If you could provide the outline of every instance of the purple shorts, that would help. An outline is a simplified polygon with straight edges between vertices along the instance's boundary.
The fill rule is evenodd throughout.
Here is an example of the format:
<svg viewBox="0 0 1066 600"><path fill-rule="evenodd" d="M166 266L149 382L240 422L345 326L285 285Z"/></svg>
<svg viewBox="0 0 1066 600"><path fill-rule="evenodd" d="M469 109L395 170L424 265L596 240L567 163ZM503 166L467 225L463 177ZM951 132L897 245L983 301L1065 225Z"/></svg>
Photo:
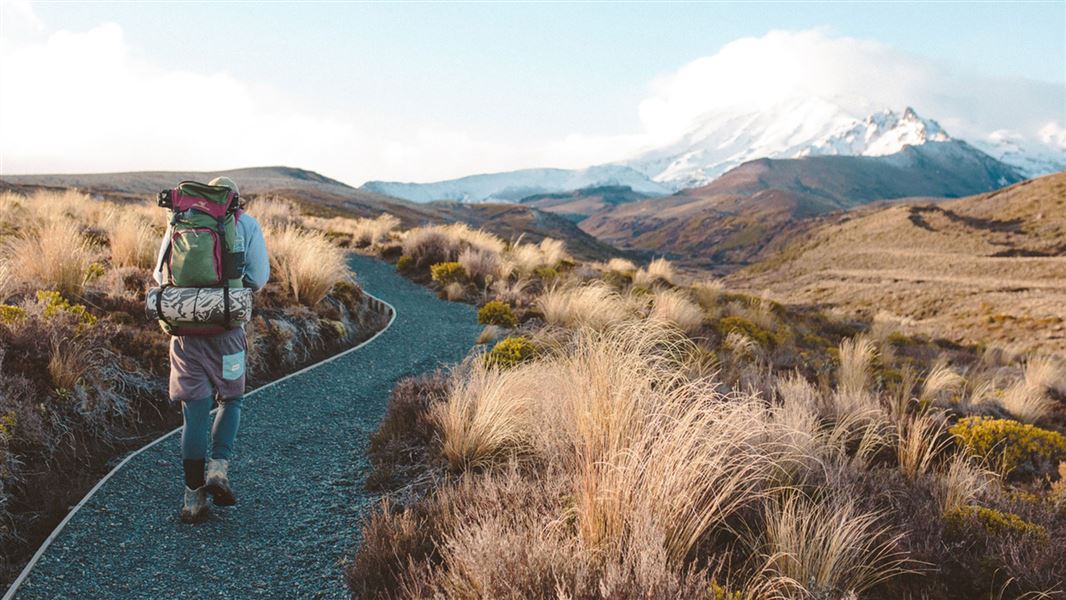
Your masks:
<svg viewBox="0 0 1066 600"><path fill-rule="evenodd" d="M184 402L209 398L217 394L218 399L231 399L243 396L245 389L246 336L243 328L239 327L220 334L208 336L175 336L170 339L170 368L169 391L172 402Z"/></svg>

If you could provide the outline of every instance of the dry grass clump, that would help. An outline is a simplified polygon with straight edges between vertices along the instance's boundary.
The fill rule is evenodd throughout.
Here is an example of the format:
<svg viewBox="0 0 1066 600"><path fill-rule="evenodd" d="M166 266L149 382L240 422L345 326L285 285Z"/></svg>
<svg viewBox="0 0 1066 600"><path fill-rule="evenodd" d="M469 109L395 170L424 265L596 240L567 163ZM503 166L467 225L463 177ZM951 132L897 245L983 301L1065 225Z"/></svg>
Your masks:
<svg viewBox="0 0 1066 600"><path fill-rule="evenodd" d="M690 300L686 294L679 290L657 290L652 302L651 318L662 320L674 324L686 333L694 333L700 329L703 322L703 312L701 308Z"/></svg>
<svg viewBox="0 0 1066 600"><path fill-rule="evenodd" d="M640 287L645 287L649 288L657 284L666 284L670 285L674 284L675 274L672 264L664 258L659 258L651 261L647 267L637 270L633 277L633 284Z"/></svg>
<svg viewBox="0 0 1066 600"><path fill-rule="evenodd" d="M256 197L247 204L247 211L254 216L264 229L268 228L281 229L297 223L301 213L292 201L278 196Z"/></svg>
<svg viewBox="0 0 1066 600"><path fill-rule="evenodd" d="M856 597L871 588L906 571L907 559L894 548L901 536L891 534L887 527L880 524L881 515L861 511L852 498L834 496L818 501L795 492L767 505L764 553L772 570L798 587L802 597Z"/></svg>
<svg viewBox="0 0 1066 600"><path fill-rule="evenodd" d="M637 267L631 260L620 258L611 258L606 265L606 269L610 272L622 275L632 275L637 271Z"/></svg>
<svg viewBox="0 0 1066 600"><path fill-rule="evenodd" d="M1023 378L1005 390L1002 396L999 400L1004 409L1020 420L1027 423L1036 423L1048 417L1055 407L1055 401L1047 394L1053 390L1061 393L1066 386L1061 364L1049 357L1034 357L1026 361Z"/></svg>
<svg viewBox="0 0 1066 600"><path fill-rule="evenodd" d="M488 250L469 247L459 253L458 260L469 277L476 282L483 285L499 277L501 266L500 254Z"/></svg>
<svg viewBox="0 0 1066 600"><path fill-rule="evenodd" d="M310 231L291 225L279 230L271 229L264 230L270 257L272 274L282 285L296 302L309 306L317 305L339 282L348 280L350 276L343 251L331 243L324 234Z"/></svg>
<svg viewBox="0 0 1066 600"><path fill-rule="evenodd" d="M446 401L435 406L432 415L440 430L442 439L441 451L455 471L483 466L506 450L518 448L527 434L530 396L537 390L536 382L529 379L529 370L506 370L491 366L485 361L473 361L464 375L455 382Z"/></svg>
<svg viewBox="0 0 1066 600"><path fill-rule="evenodd" d="M612 323L626 319L630 313L629 307L619 294L602 282L594 282L577 287L553 287L537 298L536 306L544 316L546 323L567 327L588 327L600 329Z"/></svg>
<svg viewBox="0 0 1066 600"><path fill-rule="evenodd" d="M111 263L112 267L119 268L127 267L148 268L154 268L161 232L137 215L127 213L114 220L108 227L108 235Z"/></svg>
<svg viewBox="0 0 1066 600"><path fill-rule="evenodd" d="M80 297L96 254L75 222L55 220L46 222L35 228L29 227L23 230L20 235L7 241L0 252L0 263L7 269L9 285L26 291L38 289L53 289L70 298Z"/></svg>

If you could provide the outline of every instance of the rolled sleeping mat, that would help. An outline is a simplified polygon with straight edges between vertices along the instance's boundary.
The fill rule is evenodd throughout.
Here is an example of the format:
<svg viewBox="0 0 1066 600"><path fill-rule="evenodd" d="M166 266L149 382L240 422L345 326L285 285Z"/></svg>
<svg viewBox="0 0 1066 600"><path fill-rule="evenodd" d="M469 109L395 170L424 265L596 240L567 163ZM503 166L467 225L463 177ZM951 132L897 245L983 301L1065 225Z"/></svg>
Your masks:
<svg viewBox="0 0 1066 600"><path fill-rule="evenodd" d="M225 320L224 290L222 288L156 287L148 290L146 297L146 310L149 318L176 323L223 324ZM236 324L249 322L252 315L252 288L231 288L229 292L230 302L230 323ZM161 307L163 315L159 314L157 307ZM161 302L156 298L162 293Z"/></svg>

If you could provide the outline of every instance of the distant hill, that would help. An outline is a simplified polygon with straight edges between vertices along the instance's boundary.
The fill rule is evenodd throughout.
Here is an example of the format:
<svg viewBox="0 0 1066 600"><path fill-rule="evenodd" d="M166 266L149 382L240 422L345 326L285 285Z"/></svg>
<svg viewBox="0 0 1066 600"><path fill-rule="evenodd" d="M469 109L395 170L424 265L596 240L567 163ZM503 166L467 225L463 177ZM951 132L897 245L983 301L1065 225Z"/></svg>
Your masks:
<svg viewBox="0 0 1066 600"><path fill-rule="evenodd" d="M909 201L863 208L810 220L804 232L796 232L788 242L768 250L761 260L727 278L734 286L769 292L787 302L839 305L873 315L882 311L899 317L911 324L911 329L962 341L988 342L1066 352L1066 171L984 194L941 202Z"/></svg>
<svg viewBox="0 0 1066 600"><path fill-rule="evenodd" d="M607 242L621 247L673 254L703 265L743 264L757 257L763 248L804 219L877 201L913 197L958 197L995 189L1023 180L1020 172L963 142L952 140L905 147L901 152L885 156L812 156L795 159L762 159L745 163L705 186L689 189L668 197L648 199L602 210L581 223L583 229Z"/></svg>
<svg viewBox="0 0 1066 600"><path fill-rule="evenodd" d="M602 165L576 170L543 168L474 175L451 180L428 183L412 183L377 181L366 182L360 189L370 192L385 194L417 202L429 202L437 200L447 200L473 203L490 201L499 202L515 202L532 195L566 192L585 188L605 186L627 186L637 192L652 195L662 195L670 192L674 189L655 182L630 167L618 165Z"/></svg>
<svg viewBox="0 0 1066 600"><path fill-rule="evenodd" d="M538 240L544 237L553 237L565 241L573 254L584 259L599 259L618 254L617 250L597 240L564 218L529 207L487 204L466 206L451 202L420 204L355 188L312 171L289 167L258 167L210 172L155 171L99 174L11 175L0 178L0 189L31 191L35 187L73 188L113 198L139 198L150 197L182 180L208 181L217 176L228 176L235 180L246 196L277 195L295 201L307 212L324 216L340 215L359 217L374 217L385 211L400 218L405 227L437 223L464 222L476 227L481 227L506 239L514 239L525 232L527 239Z"/></svg>
<svg viewBox="0 0 1066 600"><path fill-rule="evenodd" d="M521 199L518 203L556 214L578 223L591 215L608 208L648 198L648 194L633 191L629 186L596 186L568 192L532 195Z"/></svg>

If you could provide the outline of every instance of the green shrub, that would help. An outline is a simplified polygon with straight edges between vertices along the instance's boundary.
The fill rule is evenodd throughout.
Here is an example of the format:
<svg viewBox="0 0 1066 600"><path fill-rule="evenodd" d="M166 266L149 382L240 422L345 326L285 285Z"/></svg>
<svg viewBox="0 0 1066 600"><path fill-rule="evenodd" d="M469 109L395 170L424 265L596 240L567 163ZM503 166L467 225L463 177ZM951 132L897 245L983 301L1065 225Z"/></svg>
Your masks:
<svg viewBox="0 0 1066 600"><path fill-rule="evenodd" d="M485 325L494 325L512 328L517 325L517 320L510 306L499 300L494 300L487 303L478 310L478 322Z"/></svg>
<svg viewBox="0 0 1066 600"><path fill-rule="evenodd" d="M461 284L465 282L467 278L465 270L461 264L457 262L444 262L431 265L431 276L432 280L443 285L447 285L453 283Z"/></svg>
<svg viewBox="0 0 1066 600"><path fill-rule="evenodd" d="M967 524L975 523L992 536L1019 536L1032 537L1042 542L1046 542L1048 538L1047 530L1042 526L1026 521L1017 515L979 506L970 505L953 508L944 515L946 530L949 536L963 537Z"/></svg>
<svg viewBox="0 0 1066 600"><path fill-rule="evenodd" d="M543 280L548 281L553 280L559 276L559 272L555 268L548 266L543 266L535 268L534 272L535 276Z"/></svg>
<svg viewBox="0 0 1066 600"><path fill-rule="evenodd" d="M76 304L72 304L67 300L57 291L37 291L36 295L38 302L44 304L43 315L45 319L50 319L63 314L71 315L78 322L80 326L90 327L96 324L97 318L88 312L84 305Z"/></svg>
<svg viewBox="0 0 1066 600"><path fill-rule="evenodd" d="M396 263L396 267L398 272L404 273L408 272L414 268L415 264L415 260L411 256L403 255L399 257Z"/></svg>
<svg viewBox="0 0 1066 600"><path fill-rule="evenodd" d="M782 343L782 338L774 332L762 328L758 325L747 319L737 316L729 316L721 319L718 323L717 328L719 333L723 338L733 331L740 333L753 340L763 347L776 347Z"/></svg>
<svg viewBox="0 0 1066 600"><path fill-rule="evenodd" d="M536 347L528 338L519 336L506 338L497 343L495 347L486 355L486 360L490 364L505 368L512 367L532 359L536 354Z"/></svg>
<svg viewBox="0 0 1066 600"><path fill-rule="evenodd" d="M12 325L18 323L26 318L26 312L23 308L16 306L3 304L5 305L0 305L0 323L7 325Z"/></svg>
<svg viewBox="0 0 1066 600"><path fill-rule="evenodd" d="M989 460L992 465L1000 469L1004 475L1019 475L1038 474L1054 468L1061 461L1066 460L1066 437L1059 433L1012 420L987 417L968 417L960 420L949 429L966 452L973 456Z"/></svg>

